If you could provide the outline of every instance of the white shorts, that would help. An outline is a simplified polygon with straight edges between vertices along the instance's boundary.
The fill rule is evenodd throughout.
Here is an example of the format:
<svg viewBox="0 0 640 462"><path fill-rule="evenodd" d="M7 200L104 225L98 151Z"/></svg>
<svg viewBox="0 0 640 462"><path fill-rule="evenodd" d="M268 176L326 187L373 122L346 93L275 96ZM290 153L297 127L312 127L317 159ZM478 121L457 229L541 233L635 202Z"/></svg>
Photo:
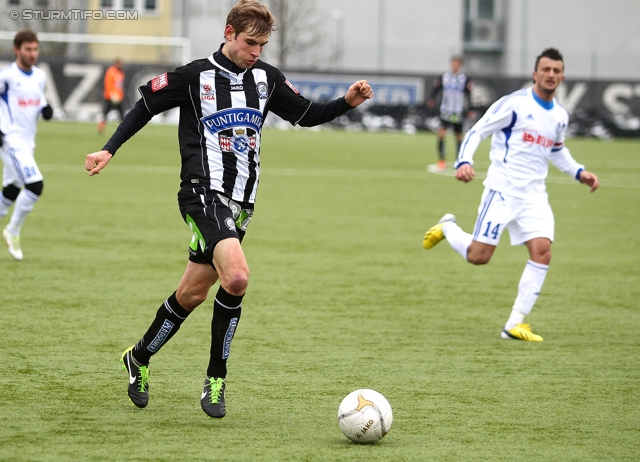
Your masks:
<svg viewBox="0 0 640 462"><path fill-rule="evenodd" d="M547 238L553 241L554 237L554 217L546 194L539 194L525 199L521 199L505 195L486 187L483 193L473 234L473 240L490 245L497 246L505 227L509 232L511 245L521 245L534 238Z"/></svg>
<svg viewBox="0 0 640 462"><path fill-rule="evenodd" d="M35 161L33 148L28 143L18 142L14 142L10 145L5 141L4 145L0 148L0 157L4 165L3 174L3 187L13 184L20 187L43 180L43 177Z"/></svg>

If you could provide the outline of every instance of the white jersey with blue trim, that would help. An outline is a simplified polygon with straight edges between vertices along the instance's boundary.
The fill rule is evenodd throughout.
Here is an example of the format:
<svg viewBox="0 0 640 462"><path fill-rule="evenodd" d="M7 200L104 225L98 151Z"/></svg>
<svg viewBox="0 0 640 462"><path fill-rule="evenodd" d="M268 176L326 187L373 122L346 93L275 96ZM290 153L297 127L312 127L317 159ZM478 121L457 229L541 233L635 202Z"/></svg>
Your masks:
<svg viewBox="0 0 640 462"><path fill-rule="evenodd" d="M35 140L38 118L41 111L47 104L44 94L46 73L34 65L28 73L24 71L14 62L0 70L0 129L5 135L8 142L18 139L27 143L30 147L35 147Z"/></svg>
<svg viewBox="0 0 640 462"><path fill-rule="evenodd" d="M466 135L462 143L455 167L465 163L473 165L473 156L480 142L488 136L492 135L490 154L491 163L484 184L488 188L514 197L525 198L531 194L546 194L545 181L548 174L548 162L550 161L560 170L578 179L580 171L585 168L575 161L564 144L565 134L569 119L567 111L554 99L550 101L543 100L533 93L532 87L516 91L496 101Z"/></svg>

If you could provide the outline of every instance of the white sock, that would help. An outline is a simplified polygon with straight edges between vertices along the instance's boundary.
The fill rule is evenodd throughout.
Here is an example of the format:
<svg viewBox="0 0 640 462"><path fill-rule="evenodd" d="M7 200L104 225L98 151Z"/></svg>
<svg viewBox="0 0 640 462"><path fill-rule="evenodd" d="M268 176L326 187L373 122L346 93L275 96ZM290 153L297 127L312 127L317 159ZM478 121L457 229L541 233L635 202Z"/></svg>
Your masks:
<svg viewBox="0 0 640 462"><path fill-rule="evenodd" d="M549 266L528 260L520 280L518 288L518 294L513 306L513 311L505 327L508 330L523 322L525 316L530 313L537 299L543 285Z"/></svg>
<svg viewBox="0 0 640 462"><path fill-rule="evenodd" d="M443 226L442 231L452 248L466 260L467 260L467 255L468 249L472 242L472 236L464 231L454 222L446 222Z"/></svg>
<svg viewBox="0 0 640 462"><path fill-rule="evenodd" d="M19 235L22 226L27 216L33 208L39 197L27 189L23 189L16 198L14 210L8 228L9 232L14 235Z"/></svg>
<svg viewBox="0 0 640 462"><path fill-rule="evenodd" d="M9 208L10 208L13 203L13 201L8 200L0 191L0 218L4 217L7 213Z"/></svg>
<svg viewBox="0 0 640 462"><path fill-rule="evenodd" d="M507 330L511 329L517 325L517 324L521 324L524 322L525 314L518 311L519 310L513 309L509 318L506 324L505 325L505 329Z"/></svg>

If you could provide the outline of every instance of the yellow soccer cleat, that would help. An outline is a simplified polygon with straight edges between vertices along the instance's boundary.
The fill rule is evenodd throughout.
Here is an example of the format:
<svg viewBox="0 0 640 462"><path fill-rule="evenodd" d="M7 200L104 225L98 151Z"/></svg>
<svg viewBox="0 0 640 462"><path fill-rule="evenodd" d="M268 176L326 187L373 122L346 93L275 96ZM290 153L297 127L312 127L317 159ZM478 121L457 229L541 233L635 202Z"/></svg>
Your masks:
<svg viewBox="0 0 640 462"><path fill-rule="evenodd" d="M450 222L456 222L456 217L452 214L445 214L437 223L437 224L428 229L424 236L423 243L423 247L426 249L431 249L438 243L445 238L442 229L445 223Z"/></svg>
<svg viewBox="0 0 640 462"><path fill-rule="evenodd" d="M503 329L501 336L504 339L511 339L527 341L534 342L542 342L543 338L540 336L531 332L530 324L518 324L510 330Z"/></svg>

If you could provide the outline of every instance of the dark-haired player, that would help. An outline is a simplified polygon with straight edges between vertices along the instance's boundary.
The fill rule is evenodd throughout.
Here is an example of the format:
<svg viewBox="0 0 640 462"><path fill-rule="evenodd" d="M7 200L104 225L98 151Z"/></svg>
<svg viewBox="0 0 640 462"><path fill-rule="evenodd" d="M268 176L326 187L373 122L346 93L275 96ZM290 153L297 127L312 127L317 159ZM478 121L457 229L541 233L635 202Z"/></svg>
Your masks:
<svg viewBox="0 0 640 462"><path fill-rule="evenodd" d="M564 144L565 133L568 123L568 112L554 99L555 91L564 79L563 56L554 47L543 51L536 59L532 87L514 92L495 102L464 138L456 163L456 179L467 183L474 179L473 156L481 140L492 134L490 157L491 163L484 184L484 189L473 234L466 233L457 224L453 214L447 214L425 233L423 245L428 250L445 238L456 252L472 264L481 265L489 262L504 230L508 229L512 245L526 245L530 256L519 283L518 294L509 317L501 333L502 338L541 342L544 338L533 333L524 319L531 311L545 280L551 257L551 244L554 238L554 219L546 191L545 183L549 160L560 170L590 187L591 193L599 187L599 178L575 161Z"/></svg>
<svg viewBox="0 0 640 462"><path fill-rule="evenodd" d="M4 165L2 182L3 188L0 198L0 218L6 215L10 207L15 205L9 223L2 231L10 255L17 260L23 259L20 237L21 227L43 192L43 177L34 158L35 140L38 120L40 115L47 120L52 119L53 111L45 99L44 92L46 81L46 74L35 65L39 55L39 42L36 33L30 30L21 30L14 36L14 44L15 62L0 70L0 156Z"/></svg>

